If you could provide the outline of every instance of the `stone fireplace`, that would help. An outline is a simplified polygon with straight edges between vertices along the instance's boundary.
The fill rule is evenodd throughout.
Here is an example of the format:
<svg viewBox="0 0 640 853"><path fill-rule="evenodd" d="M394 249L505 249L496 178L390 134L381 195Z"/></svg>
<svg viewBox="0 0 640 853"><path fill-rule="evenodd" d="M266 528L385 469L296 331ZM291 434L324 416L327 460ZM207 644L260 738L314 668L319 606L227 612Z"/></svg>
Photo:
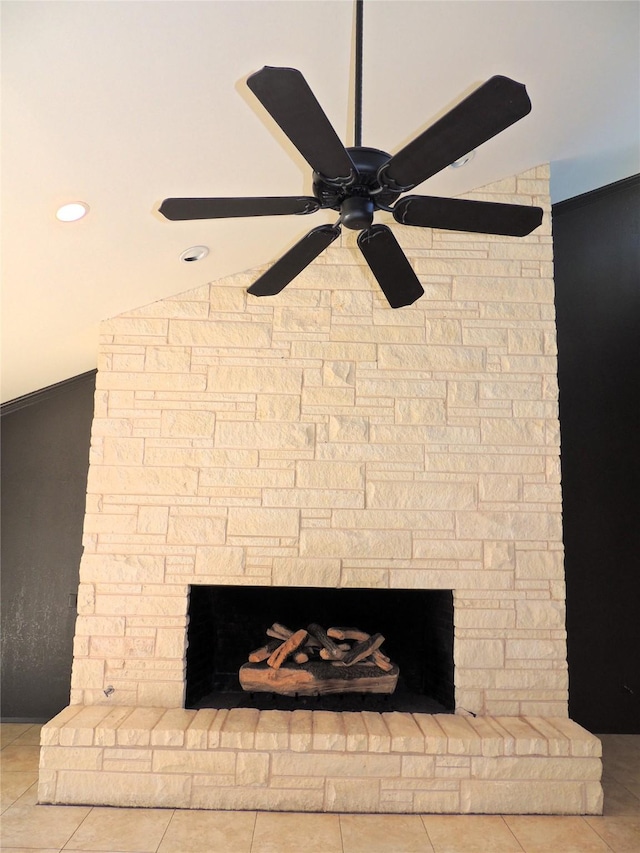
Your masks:
<svg viewBox="0 0 640 853"><path fill-rule="evenodd" d="M469 198L540 205L546 210L543 225L525 239L392 227L427 291L416 305L391 311L347 233L279 296L260 300L244 292L258 272L237 275L114 318L102 328L70 705L43 729L39 797L44 802L233 809L398 812L487 812L598 813L602 806L599 741L568 718L553 279L547 166L484 187ZM434 713L417 710L225 707L187 702L189 606L198 588L243 590L303 589L312 594L355 590L389 597L445 591L452 603L452 701ZM211 592L219 613L231 609L230 598ZM431 626L427 605L410 617Z"/></svg>

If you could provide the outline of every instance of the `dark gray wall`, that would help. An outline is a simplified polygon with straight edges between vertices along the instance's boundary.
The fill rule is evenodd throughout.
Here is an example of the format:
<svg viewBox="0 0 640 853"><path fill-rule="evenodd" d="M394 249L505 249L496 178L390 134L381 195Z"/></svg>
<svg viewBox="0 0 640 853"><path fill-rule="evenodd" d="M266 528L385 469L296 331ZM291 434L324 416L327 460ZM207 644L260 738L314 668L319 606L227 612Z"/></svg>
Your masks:
<svg viewBox="0 0 640 853"><path fill-rule="evenodd" d="M1 427L2 449L1 551L2 559L1 711L3 719L47 720L68 704L79 568L95 378L95 371L5 405L2 409Z"/></svg>
<svg viewBox="0 0 640 853"><path fill-rule="evenodd" d="M640 219L640 175L554 206L553 221L559 360L561 443L571 717L593 732L640 733Z"/></svg>

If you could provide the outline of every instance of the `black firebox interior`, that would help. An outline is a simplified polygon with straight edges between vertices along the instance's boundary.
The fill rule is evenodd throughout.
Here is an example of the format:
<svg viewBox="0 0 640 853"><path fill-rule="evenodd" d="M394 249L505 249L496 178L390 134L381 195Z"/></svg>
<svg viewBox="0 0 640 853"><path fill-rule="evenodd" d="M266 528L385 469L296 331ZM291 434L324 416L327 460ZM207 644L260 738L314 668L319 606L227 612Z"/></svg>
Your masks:
<svg viewBox="0 0 640 853"><path fill-rule="evenodd" d="M190 589L185 708L214 708L251 707L261 709L361 710L441 713L454 711L453 616L453 598L451 590L347 589L193 585ZM338 694L316 697L290 697L268 693L250 693L242 691L238 678L239 667L248 660L248 653L269 641L266 631L276 621L295 631L315 622L326 628L333 626L352 626L371 634L380 632L386 638L381 650L401 669L394 694Z"/></svg>

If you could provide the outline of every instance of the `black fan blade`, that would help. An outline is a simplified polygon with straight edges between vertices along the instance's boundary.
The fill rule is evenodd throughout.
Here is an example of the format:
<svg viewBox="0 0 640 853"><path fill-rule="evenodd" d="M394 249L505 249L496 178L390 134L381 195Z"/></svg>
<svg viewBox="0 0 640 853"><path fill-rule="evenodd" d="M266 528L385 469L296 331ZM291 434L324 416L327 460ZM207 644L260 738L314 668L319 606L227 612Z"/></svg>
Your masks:
<svg viewBox="0 0 640 853"><path fill-rule="evenodd" d="M386 225L376 224L363 231L359 234L357 242L367 262L392 308L397 308L413 304L424 292L409 262L390 229Z"/></svg>
<svg viewBox="0 0 640 853"><path fill-rule="evenodd" d="M491 78L395 155L383 166L379 176L382 183L394 188L410 190L519 120L530 112L531 104L524 85L500 75Z"/></svg>
<svg viewBox="0 0 640 853"><path fill-rule="evenodd" d="M315 213L320 207L318 200L312 197L248 197L246 198L173 198L165 199L158 210L169 220L188 220L299 214Z"/></svg>
<svg viewBox="0 0 640 853"><path fill-rule="evenodd" d="M300 71L293 68L266 67L248 77L247 85L313 169L329 181L348 182L356 170L349 155Z"/></svg>
<svg viewBox="0 0 640 853"><path fill-rule="evenodd" d="M406 196L396 203L393 209L393 217L400 223L405 225L436 228L449 230L513 236L525 236L540 225L543 217L543 210L538 207L450 198L419 196Z"/></svg>
<svg viewBox="0 0 640 853"><path fill-rule="evenodd" d="M340 235L341 229L336 225L321 225L311 230L283 256L247 289L247 292L257 296L264 296L275 295L281 291Z"/></svg>

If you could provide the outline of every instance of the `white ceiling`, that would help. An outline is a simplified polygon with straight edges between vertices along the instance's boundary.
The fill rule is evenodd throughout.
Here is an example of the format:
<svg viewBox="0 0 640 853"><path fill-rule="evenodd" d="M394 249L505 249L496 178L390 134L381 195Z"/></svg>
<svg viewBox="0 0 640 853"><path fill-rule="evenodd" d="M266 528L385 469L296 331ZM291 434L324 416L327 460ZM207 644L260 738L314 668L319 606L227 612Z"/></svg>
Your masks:
<svg viewBox="0 0 640 853"><path fill-rule="evenodd" d="M199 0L56 1L4 0L2 7L3 125L3 400L8 400L94 368L99 320L274 259L311 227L336 215L168 223L155 211L164 196L310 195L310 170L244 85L247 75L265 65L300 68L345 144L353 144L352 68L354 5L350 0ZM552 166L552 196L556 202L639 172L640 130L639 4L630 0L527 2L365 0L363 144L394 152L489 76L503 74L525 83L533 104L532 114L483 146L465 169L443 171L417 191L452 196L548 161ZM60 224L53 215L60 203L81 199L91 206L89 217L76 224ZM209 257L194 265L179 262L181 251L198 243L210 247Z"/></svg>

